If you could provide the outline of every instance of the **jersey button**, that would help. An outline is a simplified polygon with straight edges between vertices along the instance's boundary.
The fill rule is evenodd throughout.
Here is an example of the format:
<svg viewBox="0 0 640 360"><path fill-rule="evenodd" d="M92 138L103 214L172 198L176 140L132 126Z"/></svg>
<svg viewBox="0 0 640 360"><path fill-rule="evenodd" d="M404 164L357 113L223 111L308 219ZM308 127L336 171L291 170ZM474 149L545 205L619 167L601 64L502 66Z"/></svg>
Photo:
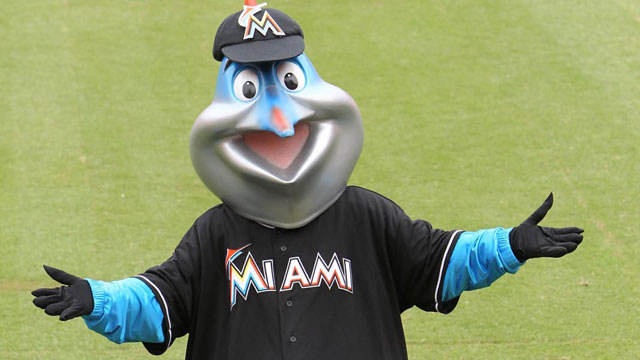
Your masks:
<svg viewBox="0 0 640 360"><path fill-rule="evenodd" d="M291 336L289 340L291 341L289 342L293 342L292 343L297 341L297 338L295 336Z"/></svg>
<svg viewBox="0 0 640 360"><path fill-rule="evenodd" d="M285 302L287 303L285 304L289 307L292 307L293 305L293 301L289 300Z"/></svg>
<svg viewBox="0 0 640 360"><path fill-rule="evenodd" d="M284 252L288 250L286 249L288 249L286 245L282 245L280 248L281 251Z"/></svg>

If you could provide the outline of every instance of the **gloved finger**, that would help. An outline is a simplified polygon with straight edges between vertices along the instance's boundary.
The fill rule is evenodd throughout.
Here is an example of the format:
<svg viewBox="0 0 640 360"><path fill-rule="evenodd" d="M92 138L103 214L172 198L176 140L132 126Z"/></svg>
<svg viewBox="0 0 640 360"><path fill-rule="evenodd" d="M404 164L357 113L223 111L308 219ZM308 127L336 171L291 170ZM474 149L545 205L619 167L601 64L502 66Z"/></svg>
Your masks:
<svg viewBox="0 0 640 360"><path fill-rule="evenodd" d="M60 287L55 287L57 288L42 288L34 290L31 293L32 295L37 297L40 296L44 296L60 294Z"/></svg>
<svg viewBox="0 0 640 360"><path fill-rule="evenodd" d="M559 243L558 246L564 247L567 251L567 253L570 253L576 250L578 243L570 242L566 242L562 243Z"/></svg>
<svg viewBox="0 0 640 360"><path fill-rule="evenodd" d="M575 233L580 234L584 232L584 230L580 228L576 227L567 227L563 228L544 228L547 229L554 234L566 234Z"/></svg>
<svg viewBox="0 0 640 360"><path fill-rule="evenodd" d="M60 320L62 321L66 321L74 318L79 316L81 312L81 308L78 306L72 305L74 306L69 307L63 311L60 315Z"/></svg>
<svg viewBox="0 0 640 360"><path fill-rule="evenodd" d="M73 275L69 274L62 270L58 269L45 265L43 265L45 270L50 277L59 282L66 285L70 285L77 281L82 279Z"/></svg>
<svg viewBox="0 0 640 360"><path fill-rule="evenodd" d="M572 233L570 234L558 235L552 236L552 240L559 243L564 243L569 242L577 244L581 243L584 237L580 234Z"/></svg>
<svg viewBox="0 0 640 360"><path fill-rule="evenodd" d="M33 299L33 303L38 307L44 309L48 306L54 303L62 301L62 297L59 295L51 295L49 296L41 296Z"/></svg>
<svg viewBox="0 0 640 360"><path fill-rule="evenodd" d="M65 302L57 302L46 307L45 309L45 313L49 315L60 315L68 306L69 305Z"/></svg>
<svg viewBox="0 0 640 360"><path fill-rule="evenodd" d="M537 225L546 215L549 210L553 204L553 193L550 193L549 195L538 209L537 209L522 223L524 224L533 225Z"/></svg>
<svg viewBox="0 0 640 360"><path fill-rule="evenodd" d="M556 258L561 257L567 254L569 252L568 251L565 247L561 246L550 246L544 248L540 250L540 256L545 257L551 257Z"/></svg>

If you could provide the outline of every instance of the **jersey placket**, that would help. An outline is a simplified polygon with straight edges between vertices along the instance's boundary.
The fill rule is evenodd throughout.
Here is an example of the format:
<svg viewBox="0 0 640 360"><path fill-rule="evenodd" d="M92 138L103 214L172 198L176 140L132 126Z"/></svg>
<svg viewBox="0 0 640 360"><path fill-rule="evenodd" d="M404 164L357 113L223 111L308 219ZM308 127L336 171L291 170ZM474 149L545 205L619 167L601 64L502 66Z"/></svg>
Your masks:
<svg viewBox="0 0 640 360"><path fill-rule="evenodd" d="M296 333L291 320L291 312L296 311L295 296L298 290L296 285L290 290L282 291L282 282L285 276L291 254L291 245L290 236L286 230L280 229L275 229L275 241L273 242L274 252L276 255L276 279L278 279L278 311L280 322L280 331L283 354L283 359L287 360L296 358L295 354L300 340Z"/></svg>

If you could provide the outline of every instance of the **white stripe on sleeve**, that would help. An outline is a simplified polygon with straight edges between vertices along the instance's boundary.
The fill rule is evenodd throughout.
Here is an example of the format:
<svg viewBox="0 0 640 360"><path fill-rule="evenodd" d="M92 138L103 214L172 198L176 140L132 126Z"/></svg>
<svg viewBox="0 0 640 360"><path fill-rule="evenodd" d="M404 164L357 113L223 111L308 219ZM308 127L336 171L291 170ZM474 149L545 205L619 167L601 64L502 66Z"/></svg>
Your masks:
<svg viewBox="0 0 640 360"><path fill-rule="evenodd" d="M456 230L452 235L449 241L446 249L442 259L442 263L441 263L439 275L434 297L435 301L435 311L440 312L439 306L438 295L441 282L444 275L443 273L445 262L451 249L450 248L453 241L453 240L457 234L461 232L463 230Z"/></svg>
<svg viewBox="0 0 640 360"><path fill-rule="evenodd" d="M167 315L168 331L169 339L167 339L167 349L168 349L171 343L172 337L171 327L172 328L169 312L168 305L162 293L158 287L152 282L149 279L142 275L136 275L136 278L137 277L144 281L150 286L154 288L161 298L162 304L164 308Z"/></svg>

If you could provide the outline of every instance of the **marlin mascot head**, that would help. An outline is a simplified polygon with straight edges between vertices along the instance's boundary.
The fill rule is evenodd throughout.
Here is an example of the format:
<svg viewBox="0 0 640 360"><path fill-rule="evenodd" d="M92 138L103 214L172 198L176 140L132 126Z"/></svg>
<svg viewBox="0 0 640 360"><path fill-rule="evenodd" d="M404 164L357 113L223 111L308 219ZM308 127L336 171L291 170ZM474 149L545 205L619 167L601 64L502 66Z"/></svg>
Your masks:
<svg viewBox="0 0 640 360"><path fill-rule="evenodd" d="M335 202L343 192L361 151L363 140L363 131L360 113L354 101L345 91L322 80L305 54L303 33L299 25L290 17L278 10L265 7L266 3L256 5L255 1L247 0L242 10L226 18L219 27L214 42L213 57L221 63L213 102L199 116L193 126L190 139L191 158L195 169L204 184L224 202L240 215L264 224L282 228L297 228L309 223Z"/></svg>

